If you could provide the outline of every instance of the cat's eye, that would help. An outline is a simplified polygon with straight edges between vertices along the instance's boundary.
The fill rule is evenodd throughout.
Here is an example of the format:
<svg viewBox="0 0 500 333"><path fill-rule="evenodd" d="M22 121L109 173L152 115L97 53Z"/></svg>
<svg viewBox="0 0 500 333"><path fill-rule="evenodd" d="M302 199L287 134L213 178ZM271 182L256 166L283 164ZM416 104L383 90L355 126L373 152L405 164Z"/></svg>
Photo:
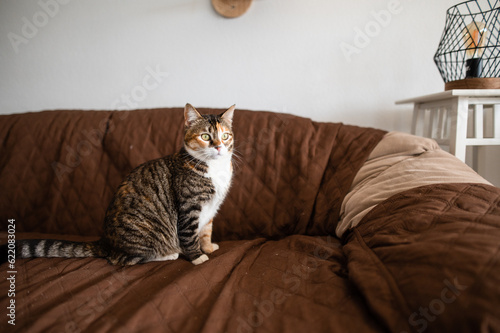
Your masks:
<svg viewBox="0 0 500 333"><path fill-rule="evenodd" d="M225 140L229 139L229 135L230 137L229 133L223 133L222 136L222 140Z"/></svg>
<svg viewBox="0 0 500 333"><path fill-rule="evenodd" d="M210 135L206 133L202 134L201 135L202 140L207 141L211 140L210 139Z"/></svg>

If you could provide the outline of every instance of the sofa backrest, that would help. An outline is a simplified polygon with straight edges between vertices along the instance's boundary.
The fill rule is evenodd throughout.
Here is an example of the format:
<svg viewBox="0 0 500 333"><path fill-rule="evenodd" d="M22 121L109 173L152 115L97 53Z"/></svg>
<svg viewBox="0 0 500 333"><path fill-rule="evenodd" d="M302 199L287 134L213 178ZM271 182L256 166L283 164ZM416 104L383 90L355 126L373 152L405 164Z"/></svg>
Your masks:
<svg viewBox="0 0 500 333"><path fill-rule="evenodd" d="M96 236L100 235L106 208L115 190L127 173L143 162L176 152L181 148L183 136L183 110L179 108L126 111L94 111L62 110L0 116L0 137L2 142L0 156L0 228L7 231L7 220L15 217L17 231ZM237 151L234 160L234 180L229 193L214 223L214 239L248 239L257 237L278 238L292 234L333 234L339 217L340 207L356 173L385 132L378 130L334 123L318 123L305 118L279 113L236 110L233 127ZM224 110L200 109L201 113L219 113Z"/></svg>

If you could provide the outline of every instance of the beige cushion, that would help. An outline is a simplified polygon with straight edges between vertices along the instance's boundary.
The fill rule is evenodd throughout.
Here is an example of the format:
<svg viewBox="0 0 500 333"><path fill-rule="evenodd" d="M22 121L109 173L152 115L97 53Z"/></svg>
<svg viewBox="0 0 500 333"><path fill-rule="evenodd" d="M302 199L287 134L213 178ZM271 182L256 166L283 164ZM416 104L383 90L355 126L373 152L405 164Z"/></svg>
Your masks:
<svg viewBox="0 0 500 333"><path fill-rule="evenodd" d="M478 183L491 184L454 156L442 150L434 140L399 132L389 132L381 141L372 152L367 160L354 179L350 192L344 199L341 210L341 220L336 229L336 233L339 238L350 228L355 227L366 214L379 203L396 194L419 186L442 183Z"/></svg>

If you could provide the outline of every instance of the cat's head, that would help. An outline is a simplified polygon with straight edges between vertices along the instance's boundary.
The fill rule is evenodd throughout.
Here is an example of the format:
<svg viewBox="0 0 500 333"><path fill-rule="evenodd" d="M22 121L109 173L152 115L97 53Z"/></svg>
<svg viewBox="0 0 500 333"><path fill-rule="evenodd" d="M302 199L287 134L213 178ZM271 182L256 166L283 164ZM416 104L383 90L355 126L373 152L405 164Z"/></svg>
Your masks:
<svg viewBox="0 0 500 333"><path fill-rule="evenodd" d="M234 146L233 141L232 122L235 106L232 106L220 115L201 115L191 104L186 104L184 111L185 121L185 130L184 145L189 154L202 161L207 161L225 158L231 158Z"/></svg>

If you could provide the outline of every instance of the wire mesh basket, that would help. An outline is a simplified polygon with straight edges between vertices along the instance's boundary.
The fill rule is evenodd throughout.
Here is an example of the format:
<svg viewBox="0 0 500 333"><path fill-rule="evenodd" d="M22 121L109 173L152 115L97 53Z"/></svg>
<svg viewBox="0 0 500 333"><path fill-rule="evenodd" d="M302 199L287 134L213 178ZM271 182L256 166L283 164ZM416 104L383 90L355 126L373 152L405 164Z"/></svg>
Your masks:
<svg viewBox="0 0 500 333"><path fill-rule="evenodd" d="M448 9L445 26L434 60L445 83L461 80L484 78L500 78L500 47L499 43L500 33L500 0L473 0L460 3Z"/></svg>

